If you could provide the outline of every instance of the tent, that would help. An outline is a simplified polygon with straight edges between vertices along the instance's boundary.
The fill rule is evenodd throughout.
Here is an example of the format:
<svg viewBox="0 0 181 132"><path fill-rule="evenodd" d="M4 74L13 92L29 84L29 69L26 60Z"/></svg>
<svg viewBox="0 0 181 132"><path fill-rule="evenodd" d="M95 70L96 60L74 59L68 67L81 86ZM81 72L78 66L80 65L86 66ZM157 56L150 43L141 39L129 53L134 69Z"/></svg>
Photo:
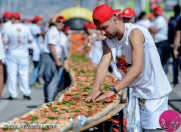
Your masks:
<svg viewBox="0 0 181 132"><path fill-rule="evenodd" d="M66 20L66 24L73 30L82 30L83 28L84 21L85 22L90 22L94 21L92 19L92 12L89 10L85 8L78 7L74 7L72 8L68 8L64 10L63 10L56 15L56 16L60 15L64 16Z"/></svg>

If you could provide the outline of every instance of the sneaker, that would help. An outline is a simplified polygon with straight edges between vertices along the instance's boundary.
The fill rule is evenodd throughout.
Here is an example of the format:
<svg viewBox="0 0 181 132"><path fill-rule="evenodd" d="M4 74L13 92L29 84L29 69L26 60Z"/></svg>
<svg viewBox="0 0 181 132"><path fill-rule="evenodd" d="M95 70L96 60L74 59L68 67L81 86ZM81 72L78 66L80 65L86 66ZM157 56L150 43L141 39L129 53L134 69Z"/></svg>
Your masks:
<svg viewBox="0 0 181 132"><path fill-rule="evenodd" d="M33 87L38 88L43 88L43 85L38 82L35 82L33 86Z"/></svg>
<svg viewBox="0 0 181 132"><path fill-rule="evenodd" d="M11 100L17 99L10 96L6 99Z"/></svg>
<svg viewBox="0 0 181 132"><path fill-rule="evenodd" d="M29 96L24 95L23 98L25 100L31 100L31 97Z"/></svg>
<svg viewBox="0 0 181 132"><path fill-rule="evenodd" d="M172 83L174 87L177 87L175 86L179 84L178 81L173 81Z"/></svg>

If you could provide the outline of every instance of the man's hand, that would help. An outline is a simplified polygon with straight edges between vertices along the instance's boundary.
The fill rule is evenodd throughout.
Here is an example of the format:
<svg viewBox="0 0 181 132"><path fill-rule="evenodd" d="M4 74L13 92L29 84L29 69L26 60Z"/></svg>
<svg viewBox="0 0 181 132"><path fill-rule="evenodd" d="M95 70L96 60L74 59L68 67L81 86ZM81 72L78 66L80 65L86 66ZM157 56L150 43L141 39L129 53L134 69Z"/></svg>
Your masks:
<svg viewBox="0 0 181 132"><path fill-rule="evenodd" d="M62 67L62 64L60 60L58 60L56 61L56 65L58 68Z"/></svg>
<svg viewBox="0 0 181 132"><path fill-rule="evenodd" d="M179 52L175 49L173 50L174 56L174 58L177 59L179 54Z"/></svg>
<svg viewBox="0 0 181 132"><path fill-rule="evenodd" d="M91 38L88 38L88 42L91 46L92 43L94 43L95 39Z"/></svg>
<svg viewBox="0 0 181 132"><path fill-rule="evenodd" d="M93 90L89 96L90 97L87 97L86 101L89 102L93 101L94 103L96 99L96 98L101 95L101 93L98 89L98 92L97 90Z"/></svg>
<svg viewBox="0 0 181 132"><path fill-rule="evenodd" d="M102 94L102 95L97 98L96 99L95 101L103 100L109 97L111 97L116 94L112 91L108 91Z"/></svg>

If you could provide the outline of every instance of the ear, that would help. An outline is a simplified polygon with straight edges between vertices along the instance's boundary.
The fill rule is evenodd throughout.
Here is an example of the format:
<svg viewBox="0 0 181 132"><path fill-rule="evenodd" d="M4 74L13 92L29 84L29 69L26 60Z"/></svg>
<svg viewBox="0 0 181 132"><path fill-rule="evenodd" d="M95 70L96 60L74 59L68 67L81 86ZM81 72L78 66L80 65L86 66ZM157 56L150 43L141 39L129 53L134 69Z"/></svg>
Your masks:
<svg viewBox="0 0 181 132"><path fill-rule="evenodd" d="M118 17L114 15L112 19L115 24L119 23L118 22Z"/></svg>

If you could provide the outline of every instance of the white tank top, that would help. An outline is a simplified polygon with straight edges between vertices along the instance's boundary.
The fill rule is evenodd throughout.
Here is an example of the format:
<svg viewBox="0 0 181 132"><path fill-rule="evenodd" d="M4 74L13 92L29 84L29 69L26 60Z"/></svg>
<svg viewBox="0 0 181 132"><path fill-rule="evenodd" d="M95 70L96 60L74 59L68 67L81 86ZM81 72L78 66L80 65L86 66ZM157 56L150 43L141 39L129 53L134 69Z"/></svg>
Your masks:
<svg viewBox="0 0 181 132"><path fill-rule="evenodd" d="M132 94L134 96L139 97L137 98L151 99L155 99L166 95L172 91L172 89L165 73L163 70L160 60L159 54L158 53L154 42L152 37L147 29L143 27L131 24L132 23L129 23L125 24L125 31L123 37L120 41L115 37L111 39L106 38L106 42L111 50L113 58L113 62L115 63L121 74L123 78L125 75L129 70L132 64L131 58L132 54L132 48L130 44L128 36L133 29L137 29L141 30L143 34L145 39L144 45L144 62L142 72L129 86L129 87L134 88Z"/></svg>

